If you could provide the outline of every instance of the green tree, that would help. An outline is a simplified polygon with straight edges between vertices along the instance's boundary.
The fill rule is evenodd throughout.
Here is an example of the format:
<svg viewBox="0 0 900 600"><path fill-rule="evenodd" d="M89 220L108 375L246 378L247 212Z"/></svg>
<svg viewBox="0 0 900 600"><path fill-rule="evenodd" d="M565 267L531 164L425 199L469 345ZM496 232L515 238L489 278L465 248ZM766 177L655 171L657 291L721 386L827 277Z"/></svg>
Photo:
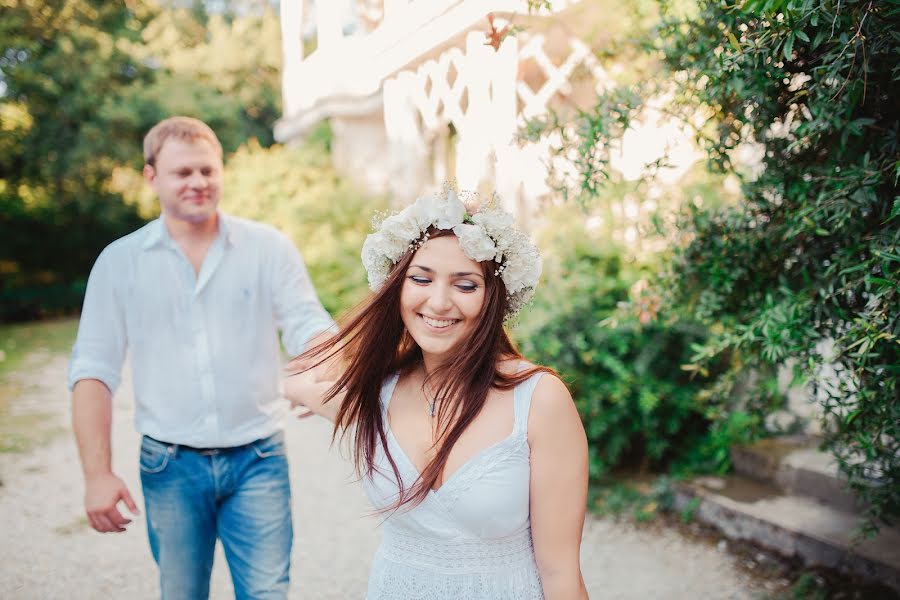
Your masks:
<svg viewBox="0 0 900 600"><path fill-rule="evenodd" d="M900 516L900 308L900 248L898 181L900 169L896 99L900 93L900 7L896 3L817 0L749 0L735 4L704 0L693 10L677 12L671 3L662 3L663 19L647 43L666 72L654 81L642 81L634 94L619 92L599 97L596 109L580 116L567 145L576 151L581 197L592 197L608 173L608 157L596 152L625 128L644 98L666 91L675 96L669 107L672 116L696 125L697 139L714 169L733 174L742 180L743 201L711 210L688 207L677 225L679 239L667 281L672 304L709 326L713 335L696 349L691 365L699 374L725 359L731 366L707 391L725 399L733 393L740 373L752 368L768 370L790 358L798 359L798 372L810 382L824 409L825 446L835 454L852 487L869 503L866 525L870 531ZM734 160L736 150L758 144L763 155L757 169L749 170ZM823 366L835 366L836 377L821 378ZM832 342L834 353L822 352Z"/></svg>
<svg viewBox="0 0 900 600"><path fill-rule="evenodd" d="M0 319L36 316L39 305L50 311L69 307L79 299L84 273L104 244L124 229L134 228L142 222L134 209L122 203L119 196L104 187L115 155L107 142L110 132L98 115L97 107L132 84L150 78L150 71L125 49L129 41L139 40L140 30L152 14L140 5L133 9L125 5L91 0L64 1L4 0L0 38L4 39L0 68L4 90L0 102L3 140L0 144L0 260L2 266Z"/></svg>
<svg viewBox="0 0 900 600"><path fill-rule="evenodd" d="M89 267L104 245L134 229L157 212L156 204L143 193L141 144L144 133L158 121L175 113L200 117L214 128L228 154L253 137L266 146L272 143L272 127L280 111L280 48L277 15L265 2L224 2L225 12L210 15L202 2L185 9L136 0L122 4L88 0L0 0L3 13L0 29L3 48L0 58L0 295L0 319L23 319L78 308Z"/></svg>

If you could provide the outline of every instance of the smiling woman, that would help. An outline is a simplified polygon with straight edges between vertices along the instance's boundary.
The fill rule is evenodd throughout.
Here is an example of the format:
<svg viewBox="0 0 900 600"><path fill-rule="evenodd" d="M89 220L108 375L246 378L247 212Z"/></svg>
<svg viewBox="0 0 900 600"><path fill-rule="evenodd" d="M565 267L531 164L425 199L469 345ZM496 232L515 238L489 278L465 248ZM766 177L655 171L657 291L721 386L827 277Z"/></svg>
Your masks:
<svg viewBox="0 0 900 600"><path fill-rule="evenodd" d="M403 324L421 351L426 372L434 371L465 338L471 337L484 303L486 275L482 266L464 254L455 235L444 233L433 236L416 252L414 263L409 266L401 292L400 308Z"/></svg>
<svg viewBox="0 0 900 600"><path fill-rule="evenodd" d="M578 559L586 503L587 449L584 431L568 390L551 369L529 364L514 347L502 325L530 299L540 274L540 254L525 234L514 229L512 216L491 206L471 213L451 189L444 195L422 199L395 216L387 218L366 241L362 256L374 293L332 339L295 359L293 366L299 373L286 379L284 392L293 403L335 421L335 434L351 433L356 464L374 508L386 515L384 541L375 558L369 583L368 599L492 599L587 598Z"/></svg>

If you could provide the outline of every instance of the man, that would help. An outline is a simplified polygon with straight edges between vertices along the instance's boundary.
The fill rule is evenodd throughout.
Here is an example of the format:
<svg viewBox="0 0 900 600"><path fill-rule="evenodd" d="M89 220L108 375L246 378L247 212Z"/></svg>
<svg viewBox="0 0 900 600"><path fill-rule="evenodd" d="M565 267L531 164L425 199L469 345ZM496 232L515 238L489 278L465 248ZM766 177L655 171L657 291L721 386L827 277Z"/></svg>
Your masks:
<svg viewBox="0 0 900 600"><path fill-rule="evenodd" d="M162 217L105 247L92 269L70 367L69 384L73 391L73 425L85 476L85 505L90 525L99 532L122 532L130 521L117 509L120 501L133 513L139 511L125 483L111 470L111 397L120 382L121 365L128 349L134 382L136 428L142 433L140 468L151 552L159 567L162 599L207 599L216 539L223 543L237 598L286 598L292 537L290 488L280 418L283 413L278 387L281 372L278 330L289 354L298 355L308 343L322 339L335 324L320 304L299 254L287 238L269 226L223 215L216 209L222 193L222 147L212 130L199 120L175 116L154 126L144 139L144 177L159 198Z"/></svg>

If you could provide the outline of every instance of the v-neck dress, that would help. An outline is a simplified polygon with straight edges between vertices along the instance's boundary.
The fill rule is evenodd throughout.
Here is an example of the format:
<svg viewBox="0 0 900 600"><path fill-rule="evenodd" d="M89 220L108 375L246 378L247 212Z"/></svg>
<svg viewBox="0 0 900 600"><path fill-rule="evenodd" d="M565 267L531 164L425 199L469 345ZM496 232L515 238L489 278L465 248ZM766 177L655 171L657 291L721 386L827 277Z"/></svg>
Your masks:
<svg viewBox="0 0 900 600"><path fill-rule="evenodd" d="M543 594L532 545L529 508L530 472L530 449L527 442L527 423L532 394L542 373L538 373L514 388L514 427L508 437L478 453L447 478L438 490L431 490L423 502L412 508L403 507L387 514L383 526L383 540L374 558L369 580L367 600L541 600ZM398 496L398 485L383 450L379 449L373 475L363 479L364 489L377 510L392 507ZM399 377L395 373L383 383L380 397L389 448L407 490L418 478L418 471L391 431L387 417L388 407Z"/></svg>

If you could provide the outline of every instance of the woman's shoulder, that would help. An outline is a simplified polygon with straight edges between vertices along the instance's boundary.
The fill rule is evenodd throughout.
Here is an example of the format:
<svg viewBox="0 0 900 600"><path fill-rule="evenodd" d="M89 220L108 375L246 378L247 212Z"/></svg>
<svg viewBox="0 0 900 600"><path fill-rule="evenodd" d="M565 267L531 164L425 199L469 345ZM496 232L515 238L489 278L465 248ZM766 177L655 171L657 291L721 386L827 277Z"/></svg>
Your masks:
<svg viewBox="0 0 900 600"><path fill-rule="evenodd" d="M535 388L532 400L532 404L537 406L538 410L555 411L566 409L573 404L573 400L568 388L564 382L555 373L543 372Z"/></svg>
<svg viewBox="0 0 900 600"><path fill-rule="evenodd" d="M523 358L514 356L500 358L497 364L497 370L501 373L507 376L515 376L516 374L535 369L543 369L543 366L535 364Z"/></svg>
<svg viewBox="0 0 900 600"><path fill-rule="evenodd" d="M501 359L498 363L498 370L506 376L514 376L520 373L524 373L529 371L533 372L532 376L541 375L535 393L538 393L538 389L564 390L568 393L567 387L562 381L557 374L547 367L533 363L522 358L514 357Z"/></svg>
<svg viewBox="0 0 900 600"><path fill-rule="evenodd" d="M529 437L548 435L566 435L582 428L580 416L572 396L566 384L554 373L543 372L533 392L529 414Z"/></svg>

